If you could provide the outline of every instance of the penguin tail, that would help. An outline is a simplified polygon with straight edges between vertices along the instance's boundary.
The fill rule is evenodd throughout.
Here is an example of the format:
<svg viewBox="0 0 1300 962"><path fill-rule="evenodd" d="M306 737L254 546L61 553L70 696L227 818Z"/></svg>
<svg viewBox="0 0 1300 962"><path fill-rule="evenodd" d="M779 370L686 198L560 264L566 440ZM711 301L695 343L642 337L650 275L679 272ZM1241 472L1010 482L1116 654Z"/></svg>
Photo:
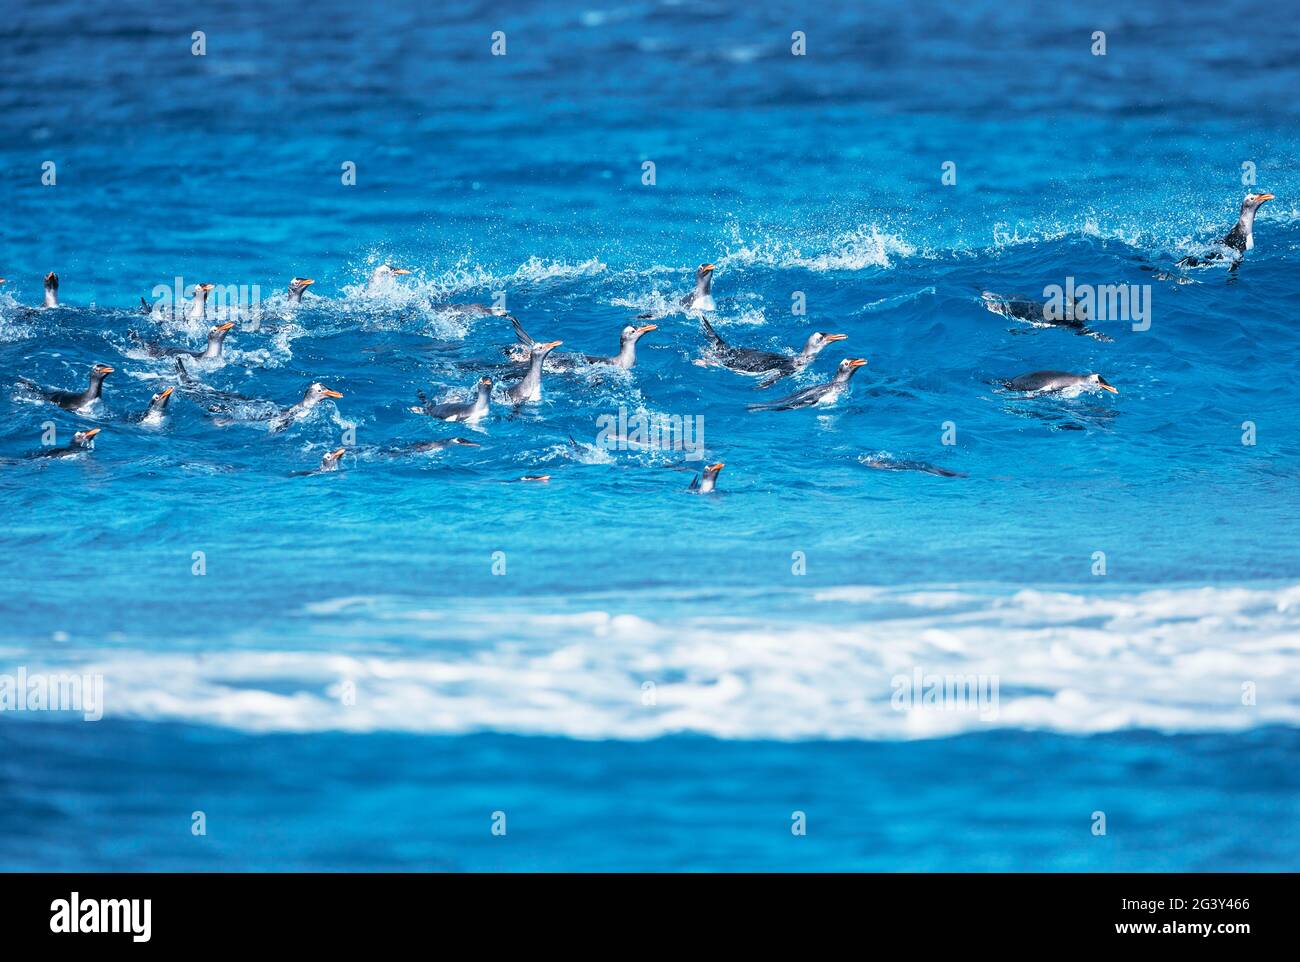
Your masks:
<svg viewBox="0 0 1300 962"><path fill-rule="evenodd" d="M515 334L516 339L521 343L531 348L534 342L534 340L525 330L520 323L515 317L511 316L511 324Z"/></svg>
<svg viewBox="0 0 1300 962"><path fill-rule="evenodd" d="M705 317L701 314L700 319L700 323L705 335L715 347L724 347L725 343Z"/></svg>

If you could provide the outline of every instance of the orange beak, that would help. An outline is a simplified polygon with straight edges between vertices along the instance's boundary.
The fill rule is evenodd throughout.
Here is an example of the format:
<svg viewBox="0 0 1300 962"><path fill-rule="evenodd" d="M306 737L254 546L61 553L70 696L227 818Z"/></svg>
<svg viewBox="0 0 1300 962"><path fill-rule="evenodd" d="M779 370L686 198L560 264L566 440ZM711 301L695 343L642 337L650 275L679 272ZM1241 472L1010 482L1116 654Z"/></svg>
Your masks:
<svg viewBox="0 0 1300 962"><path fill-rule="evenodd" d="M540 345L546 349L551 349L559 346L563 344L563 342L559 340L554 341L550 342Z"/></svg>
<svg viewBox="0 0 1300 962"><path fill-rule="evenodd" d="M715 270L715 265L711 264L703 264L700 269L705 272L711 272Z"/></svg>
<svg viewBox="0 0 1300 962"><path fill-rule="evenodd" d="M1108 391L1117 395L1119 393L1116 387L1110 384L1101 384L1102 389Z"/></svg>
<svg viewBox="0 0 1300 962"><path fill-rule="evenodd" d="M541 475L537 476L529 476L520 479L526 481L549 482L550 478L550 475Z"/></svg>
<svg viewBox="0 0 1300 962"><path fill-rule="evenodd" d="M705 470L712 471L719 471L725 467L725 463L720 462L713 465L706 466Z"/></svg>
<svg viewBox="0 0 1300 962"><path fill-rule="evenodd" d="M648 324L637 328L636 330L638 334L642 334L659 329L657 324Z"/></svg>
<svg viewBox="0 0 1300 962"><path fill-rule="evenodd" d="M106 365L98 365L98 370L99 370L105 373L113 373L115 369L113 367Z"/></svg>
<svg viewBox="0 0 1300 962"><path fill-rule="evenodd" d="M159 399L164 399L170 397L174 390L174 387L169 387L159 394Z"/></svg>
<svg viewBox="0 0 1300 962"><path fill-rule="evenodd" d="M208 283L197 285L199 289L205 292L210 292L214 289L215 285Z"/></svg>
<svg viewBox="0 0 1300 962"><path fill-rule="evenodd" d="M407 275L411 274L411 271L407 269L402 269L392 269L392 273L395 275Z"/></svg>
<svg viewBox="0 0 1300 962"><path fill-rule="evenodd" d="M341 458L347 449L342 447L330 453L330 459L336 459Z"/></svg>
<svg viewBox="0 0 1300 962"><path fill-rule="evenodd" d="M84 435L86 439L92 439L103 430L99 428L95 428L87 431Z"/></svg>
<svg viewBox="0 0 1300 962"><path fill-rule="evenodd" d="M221 331L225 331L230 329L235 326L233 322L227 322L217 326L217 330Z"/></svg>
<svg viewBox="0 0 1300 962"><path fill-rule="evenodd" d="M831 334L826 334L824 339L828 342L834 342L847 339L848 336L844 334L839 334L833 333Z"/></svg>
<svg viewBox="0 0 1300 962"><path fill-rule="evenodd" d="M314 279L307 278L299 280L300 286L305 287L309 286L315 283Z"/></svg>
<svg viewBox="0 0 1300 962"><path fill-rule="evenodd" d="M1266 194L1259 195L1257 199L1258 203L1266 202L1274 199L1274 195L1270 193L1264 193Z"/></svg>
<svg viewBox="0 0 1300 962"><path fill-rule="evenodd" d="M322 396L326 397L335 398L341 398L345 395L333 390L327 389L322 392Z"/></svg>
<svg viewBox="0 0 1300 962"><path fill-rule="evenodd" d="M855 368L866 365L868 363L867 359L861 358L857 358L853 359L850 359L850 367Z"/></svg>

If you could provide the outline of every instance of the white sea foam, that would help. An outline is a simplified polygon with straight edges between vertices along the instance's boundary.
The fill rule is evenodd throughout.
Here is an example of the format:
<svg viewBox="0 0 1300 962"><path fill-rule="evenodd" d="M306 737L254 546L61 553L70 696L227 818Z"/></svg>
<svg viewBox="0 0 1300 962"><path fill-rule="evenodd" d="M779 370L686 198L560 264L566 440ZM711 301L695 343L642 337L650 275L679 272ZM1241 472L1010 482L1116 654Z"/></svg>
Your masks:
<svg viewBox="0 0 1300 962"><path fill-rule="evenodd" d="M912 588L840 587L800 596L812 619L851 615L834 623L711 618L663 619L597 608L535 613L545 599L524 599L514 608L436 610L388 597L325 599L301 613L311 637L338 638L329 647L206 649L200 654L132 648L128 642L54 662L45 651L0 650L34 669L104 674L108 717L180 721L257 731L380 730L457 733L483 730L591 738L648 738L681 731L726 738L885 739L928 737L1001 727L1088 733L1140 727L1168 731L1240 729L1263 724L1300 725L1300 585L1278 588L1171 588L1135 593L1084 593L1041 589L1008 592L967 586ZM916 672L997 678L998 711L895 709L893 682ZM1254 704L1244 704L1243 686L1254 686Z"/></svg>

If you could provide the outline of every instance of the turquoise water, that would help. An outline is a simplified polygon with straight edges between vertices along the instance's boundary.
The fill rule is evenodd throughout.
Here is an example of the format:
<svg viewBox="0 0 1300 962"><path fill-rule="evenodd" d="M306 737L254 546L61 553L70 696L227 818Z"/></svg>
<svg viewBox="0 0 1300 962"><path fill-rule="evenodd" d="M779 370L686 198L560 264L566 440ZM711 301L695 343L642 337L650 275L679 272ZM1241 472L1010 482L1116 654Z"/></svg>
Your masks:
<svg viewBox="0 0 1300 962"><path fill-rule="evenodd" d="M1300 122L1296 26L1262 5L1030 12L980 2L945 12L885 3L853 12L785 5L673 4L319 8L307 18L278 5L200 4L183 15L77 2L15 12L4 29L0 331L0 671L101 675L104 720L57 713L0 713L0 866L33 868L1251 869L1295 867L1300 600L1295 376ZM484 372L505 380L509 322L448 307L499 297L532 334L585 353L614 353L622 325L653 314L634 369L546 374L542 402L455 427L410 412L418 397L463 398ZM287 406L314 380L344 394L283 432L218 416L179 390L161 428L131 421L177 374L131 336L198 348L212 318L234 320L223 360L191 365L202 384ZM1107 341L1011 321L985 310L982 291L1033 297L1065 283L1150 285L1150 329L1100 319ZM847 334L804 373L768 391L702 360L699 320L677 304L704 261L715 264L713 325L731 343L783 352L818 330ZM704 451L601 449L598 420L624 411L702 419ZM1241 270L1172 268L1234 222L1247 162L1270 193ZM174 282L257 286L257 310L214 309L203 323L145 317L137 306ZM916 672L997 679L996 709L897 708L894 682ZM852 355L870 360L835 407L757 414L746 406L817 382ZM1120 393L1022 399L996 382L1032 370L1100 371ZM113 364L100 409L84 417L32 402L16 381L79 388L92 362ZM30 459L51 422L58 440L100 426L92 455ZM392 448L455 433L479 445L393 458ZM488 823L498 809L529 843L495 850ZM383 261L413 271L376 296L365 279ZM702 464L726 462L715 495L686 491ZM54 269L64 307L33 312ZM304 475L337 446L348 447L340 472ZM282 293L293 275L316 279L297 309ZM963 477L871 468L912 462L935 464ZM195 809L213 826L200 843L187 832ZM808 837L790 836L794 810L808 814ZM1104 840L1088 831L1095 810L1111 822ZM807 33L807 56L790 55L792 31ZM192 31L206 31L207 56L191 56ZM491 57L492 31L506 31L507 55ZM1090 55L1093 30L1107 32L1106 56Z"/></svg>

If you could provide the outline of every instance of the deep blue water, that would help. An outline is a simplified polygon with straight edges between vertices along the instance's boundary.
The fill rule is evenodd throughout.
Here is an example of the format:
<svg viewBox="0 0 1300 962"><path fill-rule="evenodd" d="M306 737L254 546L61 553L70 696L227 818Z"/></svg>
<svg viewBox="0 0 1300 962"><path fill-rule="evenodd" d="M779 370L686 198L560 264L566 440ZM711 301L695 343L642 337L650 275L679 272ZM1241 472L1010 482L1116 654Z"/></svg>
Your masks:
<svg viewBox="0 0 1300 962"><path fill-rule="evenodd" d="M0 713L0 866L11 868L1294 869L1300 845L1294 762L1300 715L1300 451L1295 318L1300 307L1300 105L1300 27L1264 3L1043 10L997 3L864 5L855 10L721 3L360 5L196 4L181 12L81 0L13 10L0 24L0 415L0 671L102 675L106 718ZM509 322L448 308L498 296L530 332L581 352L613 354L622 325L653 314L635 369L546 374L542 401L465 428L411 413L417 394L464 398L480 373L502 374ZM224 360L192 365L203 384L287 406L314 380L344 394L285 431L217 418L191 394L176 394L161 428L130 421L176 374L131 337L198 347L209 323L234 320ZM1150 285L1150 329L1101 319L1101 339L1019 323L986 311L981 292L1034 297L1065 283ZM701 262L715 263L713 325L732 343L784 352L817 329L849 335L796 378L760 394L748 378L703 366L699 319L677 305ZM704 455L600 450L597 419L623 410L703 419ZM892 680L917 670L997 678L997 711L896 710ZM258 286L260 306L188 324L137 312L173 281ZM1173 262L1228 231L1246 189L1271 192L1241 269L1181 270ZM1027 400L996 382L1037 368L1102 373L1120 392ZM758 414L745 407L821 381L852 355L870 360L835 407ZM17 380L78 389L96 360L116 367L89 417L33 402ZM60 445L76 430L102 427L91 455L33 459L51 422ZM480 445L394 459L390 448L455 433ZM725 461L717 494L686 491L700 464ZM365 279L383 261L413 271L376 297ZM61 308L32 311L49 270L59 272ZM349 447L339 472L302 476L338 445ZM282 293L293 275L316 279L298 309ZM510 848L486 831L493 810L508 812ZM871 469L923 461L965 476ZM209 836L189 836L191 811L208 812ZM790 836L793 810L809 813L808 837ZM1110 820L1104 840L1087 831L1095 810ZM794 30L807 33L807 56L790 55Z"/></svg>

